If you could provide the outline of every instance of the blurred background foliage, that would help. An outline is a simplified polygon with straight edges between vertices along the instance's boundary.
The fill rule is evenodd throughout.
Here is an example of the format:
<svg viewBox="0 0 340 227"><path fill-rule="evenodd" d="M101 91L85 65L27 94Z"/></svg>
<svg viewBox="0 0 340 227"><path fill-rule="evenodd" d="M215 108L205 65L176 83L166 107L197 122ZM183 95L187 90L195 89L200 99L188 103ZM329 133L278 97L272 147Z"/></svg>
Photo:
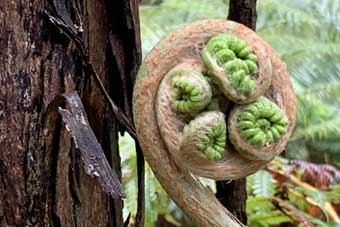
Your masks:
<svg viewBox="0 0 340 227"><path fill-rule="evenodd" d="M340 201L340 174L338 170L340 163L340 116L338 112L340 105L340 40L340 0L279 0L259 0L257 4L257 33L269 43L279 54L286 63L293 80L293 84L297 97L297 126L283 156L275 160L264 170L253 175L248 178L248 193L247 210L249 217L249 226L319 226L334 226L339 225ZM140 8L141 29L143 56L145 56L160 39L172 30L197 20L227 17L229 0L144 0ZM146 226L164 226L165 222L172 226L194 226L169 198L152 174L150 168L146 165ZM120 141L121 154L123 161L123 179L127 196L125 203L125 214L135 214L137 193L136 160L133 141L130 136L123 136ZM207 180L206 185L214 190L214 182ZM163 221L161 225L157 224L161 218ZM133 226L133 218L131 218L130 225Z"/></svg>

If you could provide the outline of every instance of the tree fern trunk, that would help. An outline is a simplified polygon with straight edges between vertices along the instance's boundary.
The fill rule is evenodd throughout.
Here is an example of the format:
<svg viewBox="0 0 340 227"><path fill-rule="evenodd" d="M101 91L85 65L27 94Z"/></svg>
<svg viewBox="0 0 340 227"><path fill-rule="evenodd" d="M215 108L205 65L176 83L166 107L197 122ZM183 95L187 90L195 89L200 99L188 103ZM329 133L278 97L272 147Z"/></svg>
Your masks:
<svg viewBox="0 0 340 227"><path fill-rule="evenodd" d="M83 66L82 56L74 43L51 23L46 15L45 10L58 10L65 22L74 25L77 29L78 38L84 41L86 51L91 62L104 84L116 102L130 114L128 89L132 89L132 83L140 57L140 51L137 0L118 0L114 1L104 0L37 0L23 1L0 0L0 162L0 226L114 226L118 227L123 226L121 199L113 200L104 194L96 180L85 173L79 153L58 114L51 114L48 118L47 124L43 124L42 118L48 105L58 94L77 90L82 98L90 123L110 162L118 173L120 172L120 161L117 142L118 125L96 83Z"/></svg>
<svg viewBox="0 0 340 227"><path fill-rule="evenodd" d="M228 19L231 20L241 23L254 30L256 30L256 21L257 17L256 8L256 4L257 0L230 0L229 5L229 10Z"/></svg>
<svg viewBox="0 0 340 227"><path fill-rule="evenodd" d="M242 179L228 182L224 181L217 182L217 191L216 196L226 208L233 212L240 221L245 224L247 223L246 206L247 193L246 190L246 178ZM241 23L255 30L256 28L256 0L230 0L229 5L229 12L228 19Z"/></svg>

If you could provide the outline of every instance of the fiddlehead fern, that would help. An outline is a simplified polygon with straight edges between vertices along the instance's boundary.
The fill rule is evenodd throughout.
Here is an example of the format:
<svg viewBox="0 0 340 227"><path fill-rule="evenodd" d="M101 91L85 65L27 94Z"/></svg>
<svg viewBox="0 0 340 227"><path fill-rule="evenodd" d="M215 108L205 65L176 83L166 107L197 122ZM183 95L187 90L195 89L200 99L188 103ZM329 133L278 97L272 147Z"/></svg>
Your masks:
<svg viewBox="0 0 340 227"><path fill-rule="evenodd" d="M144 154L155 174L165 189L181 208L200 226L243 226L234 219L232 214L220 204L213 193L207 189L197 180L196 175L219 180L236 179L249 175L261 168L284 149L294 126L295 118L295 99L288 73L284 64L269 46L251 30L235 22L222 20L209 20L196 23L177 30L168 35L157 45L145 59L139 71L134 89L133 106L133 115L138 138ZM272 99L286 117L288 121L277 119L273 115L266 121L259 119L254 123L264 130L276 123L288 131L272 138L266 133L266 139L252 139L252 143L240 135L242 130L246 131L250 125L242 119L238 119L239 114L247 105L238 105L252 102L264 94ZM203 62L201 47L206 45L207 41L221 33L234 34L239 40L243 40L251 50L251 54L243 42L227 41L232 43L228 49L217 54L219 61ZM192 104L197 100L203 96L190 99L198 94L190 85L193 81L185 76L192 74L203 74L210 87L211 93L210 101L201 105ZM239 76L245 73L256 80L256 85L253 91L248 95L239 92L232 86L227 72L241 71ZM228 63L230 59L239 59L234 63L220 68L222 62ZM176 70L191 69L186 73L169 73ZM248 91L252 87L242 86L238 90ZM210 92L200 88L199 91L205 94ZM207 68L209 68L209 76L205 76ZM234 83L239 85L235 75ZM218 47L225 44L215 44ZM231 98L226 103L226 97ZM228 124L225 126L226 117Z"/></svg>
<svg viewBox="0 0 340 227"><path fill-rule="evenodd" d="M172 76L172 84L174 88L172 95L172 106L174 110L183 113L188 113L194 111L198 111L202 109L208 105L211 100L212 94L210 86L208 82L201 73L191 68L187 67L176 67L168 73L171 78Z"/></svg>
<svg viewBox="0 0 340 227"><path fill-rule="evenodd" d="M226 130L225 116L222 112L216 111L208 111L202 113L194 118L190 123L185 126L183 132L183 138L181 148L181 152L190 156L195 155L202 155L206 156L209 160L220 160L225 151L226 145Z"/></svg>
<svg viewBox="0 0 340 227"><path fill-rule="evenodd" d="M247 105L239 114L237 121L238 125L238 129L242 138L249 141L249 143L257 147L261 147L268 143L277 141L287 130L288 121L287 118L277 106L277 105L270 101L264 97L260 97L257 101Z"/></svg>
<svg viewBox="0 0 340 227"><path fill-rule="evenodd" d="M287 131L288 127L288 119L284 113L275 103L264 97L260 97L255 101L244 106L240 106L230 114L228 125L229 124L236 128L235 132L229 135L231 141L237 150L243 153L254 153L256 157L258 149L262 151L266 152L266 147L270 147L270 145L280 140Z"/></svg>
<svg viewBox="0 0 340 227"><path fill-rule="evenodd" d="M248 102L254 98L253 95L258 96L258 94L254 94L258 83L256 81L259 73L257 56L254 53L249 45L245 41L241 40L234 35L222 33L211 38L202 52L202 59L210 71L210 74L217 83L225 95L233 101L241 103ZM260 93L264 92L267 87L267 84L260 86L261 91ZM266 79L270 78L271 75L267 72Z"/></svg>

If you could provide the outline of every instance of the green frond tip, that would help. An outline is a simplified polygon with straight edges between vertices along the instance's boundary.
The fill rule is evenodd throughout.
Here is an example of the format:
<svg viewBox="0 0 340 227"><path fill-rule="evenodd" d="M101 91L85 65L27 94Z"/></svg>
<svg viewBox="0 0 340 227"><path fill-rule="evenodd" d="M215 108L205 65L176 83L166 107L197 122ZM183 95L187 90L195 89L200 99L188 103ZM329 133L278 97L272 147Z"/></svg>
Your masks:
<svg viewBox="0 0 340 227"><path fill-rule="evenodd" d="M187 113L200 110L206 107L210 103L212 96L211 88L208 82L205 78L201 73L189 68L185 69L181 68L176 68L168 73L174 74L172 81L172 85L174 88L171 94L171 98L172 108L176 111L183 113Z"/></svg>
<svg viewBox="0 0 340 227"><path fill-rule="evenodd" d="M227 131L225 122L226 121L222 120L211 126L207 132L199 138L199 142L197 144L198 149L203 153L211 160L219 160L222 156L224 154L226 143L226 131Z"/></svg>
<svg viewBox="0 0 340 227"><path fill-rule="evenodd" d="M286 133L288 125L288 120L283 112L276 104L272 102L268 99L264 97L259 97L256 101L249 104L242 109L239 114L237 120L238 129L242 138L247 140L251 144L257 147L261 147L269 143L277 141L280 138Z"/></svg>
<svg viewBox="0 0 340 227"><path fill-rule="evenodd" d="M258 69L257 62L257 58L250 47L249 47L245 41L241 40L234 35L222 34L218 34L210 39L207 44L202 53L202 58L207 67L212 71L223 71L230 82L232 87L241 94L248 96L255 90L256 86L256 79L252 76Z"/></svg>

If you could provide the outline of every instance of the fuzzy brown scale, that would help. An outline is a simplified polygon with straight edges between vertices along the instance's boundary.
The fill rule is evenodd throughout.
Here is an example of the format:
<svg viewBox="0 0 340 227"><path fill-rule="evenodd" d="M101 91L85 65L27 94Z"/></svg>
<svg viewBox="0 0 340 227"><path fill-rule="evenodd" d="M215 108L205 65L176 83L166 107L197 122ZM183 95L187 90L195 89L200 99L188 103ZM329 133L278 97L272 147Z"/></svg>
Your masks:
<svg viewBox="0 0 340 227"><path fill-rule="evenodd" d="M181 208L196 222L201 226L242 226L233 217L233 215L220 204L213 193L201 185L193 175L197 175L219 180L242 178L257 171L283 150L289 138L295 123L295 98L290 79L285 65L275 53L273 49L251 30L240 24L231 21L217 20L209 20L195 23L179 29L166 36L151 52L145 59L141 71L138 75L134 91L133 103L134 119L138 138L145 156L156 176L165 189ZM232 34L247 44L257 57L258 67L258 75L256 79L256 88L253 94L249 96L247 100L239 99L231 100L239 104L232 106L231 112L223 110L227 115L228 136L232 143L226 143L226 148L221 158L215 161L207 158L202 150L196 149L198 155L190 155L193 149L183 149L183 136L187 131L186 126L203 112L207 111L209 105L200 110L189 114L183 113L176 113L172 107L172 94L175 89L170 78L166 77L169 71L179 65L192 68L200 72L205 71L199 51L192 52L198 44L205 43L212 37L221 33ZM277 140L260 149L256 148L240 136L238 125L238 114L243 111L244 106L240 104L252 102L262 95L266 97L278 107L287 118L287 131ZM220 106L212 105L214 109L212 116L218 116L221 111ZM268 127L268 122L260 121L259 126L264 128ZM205 144L211 146L210 139ZM215 91L213 91L212 100L214 100ZM194 123L195 127L204 127ZM211 133L211 128L206 131Z"/></svg>

